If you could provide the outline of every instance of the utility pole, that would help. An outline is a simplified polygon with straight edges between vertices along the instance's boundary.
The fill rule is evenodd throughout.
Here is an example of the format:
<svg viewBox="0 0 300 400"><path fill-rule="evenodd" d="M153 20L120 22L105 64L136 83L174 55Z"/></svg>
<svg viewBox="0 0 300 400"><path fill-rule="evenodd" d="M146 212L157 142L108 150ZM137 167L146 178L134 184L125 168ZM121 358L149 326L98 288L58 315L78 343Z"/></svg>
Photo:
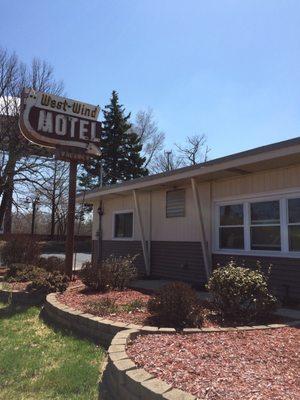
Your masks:
<svg viewBox="0 0 300 400"><path fill-rule="evenodd" d="M172 153L172 151L165 151L165 153L167 157L167 171L170 171L171 167L170 169L170 156Z"/></svg>
<svg viewBox="0 0 300 400"><path fill-rule="evenodd" d="M25 201L27 205L32 204L32 213L31 230L31 235L33 236L35 232L35 222L37 206L40 200L38 195L34 198L28 196Z"/></svg>

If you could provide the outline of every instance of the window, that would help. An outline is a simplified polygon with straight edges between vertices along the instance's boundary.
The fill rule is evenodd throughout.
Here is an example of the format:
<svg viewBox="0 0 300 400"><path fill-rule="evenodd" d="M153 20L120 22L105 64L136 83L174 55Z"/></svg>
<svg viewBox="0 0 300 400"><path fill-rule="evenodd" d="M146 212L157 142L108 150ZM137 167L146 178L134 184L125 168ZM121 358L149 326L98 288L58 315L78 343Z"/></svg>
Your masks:
<svg viewBox="0 0 300 400"><path fill-rule="evenodd" d="M221 204L217 204L216 214L218 215L216 222L215 233L215 249L229 253L233 250L243 254L251 254L257 252L268 255L280 255L285 254L289 256L299 257L300 251L300 196L296 197L289 197L282 195L274 198L244 200L238 203Z"/></svg>
<svg viewBox="0 0 300 400"><path fill-rule="evenodd" d="M133 234L133 213L131 212L123 212L121 213L116 213L114 216L114 237L117 238L132 238Z"/></svg>
<svg viewBox="0 0 300 400"><path fill-rule="evenodd" d="M235 205L228 205L220 207L220 216L219 239L219 247L223 249L244 249L244 213L242 204Z"/></svg>
<svg viewBox="0 0 300 400"><path fill-rule="evenodd" d="M288 228L289 246L289 250L292 251L300 251L300 198L296 198L294 199L289 199L288 202Z"/></svg>
<svg viewBox="0 0 300 400"><path fill-rule="evenodd" d="M168 191L166 194L166 216L167 218L180 217L184 217L185 215L185 190L181 189L180 190L176 190Z"/></svg>
<svg viewBox="0 0 300 400"><path fill-rule="evenodd" d="M280 216L280 206L279 201L266 201L264 202L250 203L251 215L251 225L250 229L251 245L251 250L264 250L281 251L281 239Z"/></svg>

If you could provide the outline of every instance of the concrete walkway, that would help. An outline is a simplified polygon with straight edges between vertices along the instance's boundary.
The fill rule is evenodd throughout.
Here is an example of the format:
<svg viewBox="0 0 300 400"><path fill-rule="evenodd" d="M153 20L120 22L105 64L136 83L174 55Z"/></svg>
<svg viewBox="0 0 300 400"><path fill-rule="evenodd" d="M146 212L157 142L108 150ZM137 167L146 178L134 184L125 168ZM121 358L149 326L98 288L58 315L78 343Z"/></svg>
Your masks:
<svg viewBox="0 0 300 400"><path fill-rule="evenodd" d="M280 308L273 314L283 317L288 318L293 320L297 320L300 321L300 310L287 308Z"/></svg>
<svg viewBox="0 0 300 400"><path fill-rule="evenodd" d="M149 279L142 280L137 280L133 282L130 286L136 289L142 289L146 290L157 291L166 284L171 281L162 279L161 280ZM300 320L300 310L287 308L279 308L275 313L276 315L294 320ZM203 291L197 291L200 300L211 300L212 297L210 293Z"/></svg>
<svg viewBox="0 0 300 400"><path fill-rule="evenodd" d="M130 284L130 287L138 289L146 290L157 291L161 288L166 284L171 282L170 280L166 280L162 279L161 280L157 279L146 279L144 280L140 279L142 280L137 280ZM200 300L208 300L212 297L211 296L208 292L201 291L197 291Z"/></svg>

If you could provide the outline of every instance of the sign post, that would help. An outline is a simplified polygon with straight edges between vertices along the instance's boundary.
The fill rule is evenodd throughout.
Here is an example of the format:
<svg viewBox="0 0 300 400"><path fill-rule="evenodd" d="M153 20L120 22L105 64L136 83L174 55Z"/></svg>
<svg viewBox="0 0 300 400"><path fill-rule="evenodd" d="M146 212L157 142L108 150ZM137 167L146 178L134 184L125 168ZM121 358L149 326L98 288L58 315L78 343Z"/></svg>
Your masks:
<svg viewBox="0 0 300 400"><path fill-rule="evenodd" d="M21 109L19 123L20 129L22 133L27 139L35 144L46 147L55 148L55 158L70 162L69 173L69 187L68 208L67 227L65 272L71 279L73 267L75 212L76 202L76 192L77 170L78 163L87 161L91 157L100 157L99 147L102 125L97 119L99 114L100 108L89 104L46 93L37 92L31 89L24 89L21 99Z"/></svg>
<svg viewBox="0 0 300 400"><path fill-rule="evenodd" d="M69 188L68 205L67 228L66 245L65 252L66 250L65 267L65 272L71 279L72 275L73 265L74 241L74 228L75 220L76 192L77 170L77 161L71 160L69 167Z"/></svg>

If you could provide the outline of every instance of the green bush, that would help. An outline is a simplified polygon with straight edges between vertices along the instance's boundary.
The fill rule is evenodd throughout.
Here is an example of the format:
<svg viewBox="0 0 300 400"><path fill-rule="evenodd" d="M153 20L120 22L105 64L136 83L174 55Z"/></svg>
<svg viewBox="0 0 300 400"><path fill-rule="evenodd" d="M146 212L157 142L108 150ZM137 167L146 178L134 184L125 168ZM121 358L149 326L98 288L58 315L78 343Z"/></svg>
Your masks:
<svg viewBox="0 0 300 400"><path fill-rule="evenodd" d="M13 282L26 282L31 281L40 276L44 274L44 270L33 265L21 264L22 263L16 264L16 263L10 265L6 274L4 278L6 281Z"/></svg>
<svg viewBox="0 0 300 400"><path fill-rule="evenodd" d="M49 272L58 271L62 273L64 273L65 267L65 260L55 256L51 256L49 257L40 257L38 261L38 266Z"/></svg>
<svg viewBox="0 0 300 400"><path fill-rule="evenodd" d="M1 250L1 259L3 264L9 267L11 265L15 263L19 263L31 265L36 265L40 256L41 252L41 247L39 243L35 240L29 237L23 236L21 237L16 237L6 242L3 246Z"/></svg>
<svg viewBox="0 0 300 400"><path fill-rule="evenodd" d="M269 292L267 278L261 273L259 265L257 270L252 270L248 268L237 266L235 262L230 262L227 266L215 269L207 285L208 290L213 294L213 302L223 318L240 323L250 323L266 317L276 309L277 299Z"/></svg>
<svg viewBox="0 0 300 400"><path fill-rule="evenodd" d="M66 290L68 286L68 277L61 274L57 271L52 272L52 273L44 271L41 275L37 277L26 287L29 292L36 292L48 294L54 292L62 292Z"/></svg>
<svg viewBox="0 0 300 400"><path fill-rule="evenodd" d="M147 307L149 311L155 315L159 320L161 324L165 324L169 326L181 327L188 326L192 327L202 325L203 319L200 310L197 292L188 285L182 282L172 282L163 286L156 295L149 299Z"/></svg>
<svg viewBox="0 0 300 400"><path fill-rule="evenodd" d="M79 273L79 276L83 283L89 287L94 289L103 291L111 289L122 290L128 286L130 282L137 278L137 270L135 266L135 262L136 256L119 257L111 256L102 262L101 266L96 267L90 262L85 263Z"/></svg>

